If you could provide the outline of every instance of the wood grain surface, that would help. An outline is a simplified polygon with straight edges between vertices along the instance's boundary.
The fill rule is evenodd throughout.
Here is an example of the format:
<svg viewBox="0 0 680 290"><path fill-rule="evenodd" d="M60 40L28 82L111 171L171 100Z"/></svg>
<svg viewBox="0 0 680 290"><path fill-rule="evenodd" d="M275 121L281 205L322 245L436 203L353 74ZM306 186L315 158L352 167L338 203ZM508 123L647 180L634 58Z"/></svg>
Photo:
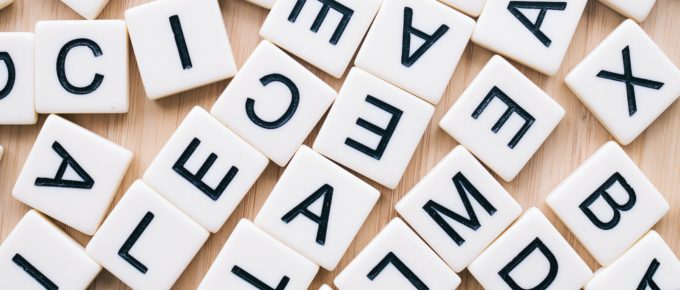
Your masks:
<svg viewBox="0 0 680 290"><path fill-rule="evenodd" d="M596 1L590 0L586 8L560 71L552 78L518 65L519 69L563 106L568 114L514 181L501 184L526 208L537 206L547 215L572 245L595 271L597 265L585 249L545 205L544 198L553 188L598 148L612 137L596 119L563 83L564 76L573 67L625 18ZM130 111L126 114L104 115L68 115L67 118L133 151L135 156L116 197L115 203L134 180L138 179L191 108L196 105L209 109L229 82L223 81L156 101L146 99L133 53L130 47ZM320 271L310 289L317 289L323 283L331 284L334 277L374 236L388 221L397 215L393 205L443 157L457 144L437 126L439 120L493 54L470 42L442 100L436 107L434 116L398 188L390 190L373 183L383 194L335 272ZM655 228L671 246L676 254L680 254L680 153L680 102L676 102L634 142L624 148L671 204L671 210ZM0 126L0 142L6 149L0 168L0 240L4 240L29 207L11 198L11 190L46 116L42 115L37 126ZM195 289L240 218L255 217L283 170L271 162L268 168L221 230L210 238L175 285L173 289ZM258 33L268 11L241 0L220 0L221 9L230 37L239 68L261 39ZM14 4L0 11L0 31L33 31L36 20L83 19L58 0L16 0ZM680 67L680 0L659 0L642 27L674 62ZM98 19L122 19L125 10L151 0L111 0ZM125 285L106 271L102 271L89 289L128 289ZM460 289L482 289L469 273L464 270ZM310 66L305 65L338 90L343 81L335 79ZM59 225L84 246L91 238L59 224ZM310 145L319 129L318 125L305 143Z"/></svg>

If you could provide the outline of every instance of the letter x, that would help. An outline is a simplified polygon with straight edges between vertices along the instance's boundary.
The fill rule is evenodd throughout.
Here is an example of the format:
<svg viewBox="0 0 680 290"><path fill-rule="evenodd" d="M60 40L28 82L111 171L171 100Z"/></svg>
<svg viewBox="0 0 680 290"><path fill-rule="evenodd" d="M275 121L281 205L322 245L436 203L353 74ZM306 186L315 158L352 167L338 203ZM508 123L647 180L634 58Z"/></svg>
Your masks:
<svg viewBox="0 0 680 290"><path fill-rule="evenodd" d="M630 49L627 45L622 51L624 70L623 74L620 74L608 71L602 70L597 74L597 77L625 83L626 87L628 104L629 116L633 116L637 112L637 108L635 92L635 85L658 90L664 86L664 83L659 82L647 79L640 78L633 76L630 55Z"/></svg>

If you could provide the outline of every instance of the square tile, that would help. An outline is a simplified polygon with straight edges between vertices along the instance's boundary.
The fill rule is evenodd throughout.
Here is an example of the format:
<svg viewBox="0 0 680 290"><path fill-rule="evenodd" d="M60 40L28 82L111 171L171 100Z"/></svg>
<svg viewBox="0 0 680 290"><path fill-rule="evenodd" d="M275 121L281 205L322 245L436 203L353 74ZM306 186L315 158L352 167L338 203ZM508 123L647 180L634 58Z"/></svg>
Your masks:
<svg viewBox="0 0 680 290"><path fill-rule="evenodd" d="M42 212L87 235L93 235L101 223L122 180L133 158L133 154L128 150L92 132L56 115L51 115L46 120L20 173L12 192L14 198Z"/></svg>
<svg viewBox="0 0 680 290"><path fill-rule="evenodd" d="M565 82L568 86L621 144L627 145L635 139L680 96L680 71L645 32L633 20L626 20L585 57L566 77Z"/></svg>
<svg viewBox="0 0 680 290"><path fill-rule="evenodd" d="M380 196L380 192L349 172L304 145L295 156L280 178L255 219L255 224L271 235L331 272L337 265L361 227Z"/></svg>
<svg viewBox="0 0 680 290"><path fill-rule="evenodd" d="M96 19L97 17L105 7L108 4L109 0L60 0L65 4L75 11L83 17L90 20Z"/></svg>
<svg viewBox="0 0 680 290"><path fill-rule="evenodd" d="M438 103L444 93L475 26L474 20L436 1L408 0L390 0L383 4L355 60L356 66L434 104Z"/></svg>
<svg viewBox="0 0 680 290"><path fill-rule="evenodd" d="M58 20L54 21L38 21L35 27L35 108L38 113L127 113L129 105L128 37L125 22L121 20Z"/></svg>
<svg viewBox="0 0 680 290"><path fill-rule="evenodd" d="M8 6L14 2L14 0L0 0L0 9L4 8Z"/></svg>
<svg viewBox="0 0 680 290"><path fill-rule="evenodd" d="M458 146L441 161L396 204L395 208L404 219L439 255L454 271L460 272L471 262L509 226L522 212L522 208L480 163L462 146Z"/></svg>
<svg viewBox="0 0 680 290"><path fill-rule="evenodd" d="M433 106L382 80L357 68L352 68L313 145L314 150L335 161L393 190L398 184L428 125L434 110Z"/></svg>
<svg viewBox="0 0 680 290"><path fill-rule="evenodd" d="M259 229L250 221L242 219L237 225L200 284L197 290L217 290L221 289L240 290L269 289L301 290L308 289L318 270L318 266Z"/></svg>
<svg viewBox="0 0 680 290"><path fill-rule="evenodd" d="M34 90L34 35L31 33L7 32L2 32L0 37L0 124L6 125L35 124L37 121L37 115L35 111Z"/></svg>
<svg viewBox="0 0 680 290"><path fill-rule="evenodd" d="M530 80L500 56L493 56L441 120L439 124L441 128L463 145L492 170L507 181L511 181L517 175L548 137L564 116L564 109Z"/></svg>
<svg viewBox="0 0 680 290"><path fill-rule="evenodd" d="M134 289L170 289L209 236L209 233L156 193L141 181L135 181L112 211L108 218L87 245L86 251L91 257L128 286Z"/></svg>
<svg viewBox="0 0 680 290"><path fill-rule="evenodd" d="M142 179L169 201L202 226L212 232L218 231L267 166L268 159L224 126L201 107L195 107L187 116L145 172Z"/></svg>
<svg viewBox="0 0 680 290"><path fill-rule="evenodd" d="M276 1L277 0L245 0L247 1L254 4L262 7L267 9L271 9Z"/></svg>
<svg viewBox="0 0 680 290"><path fill-rule="evenodd" d="M383 0L277 0L268 15L260 31L261 36L331 75L337 78L342 77L368 29Z"/></svg>
<svg viewBox="0 0 680 290"><path fill-rule="evenodd" d="M174 0L157 0L126 10L125 16L144 88L148 98L157 99L232 77L236 74L237 68L219 5L217 0L200 0L196 1Z"/></svg>
<svg viewBox="0 0 680 290"><path fill-rule="evenodd" d="M467 0L439 0L439 1L448 5L472 17L476 17L479 16L485 6L486 0L471 0L473 1Z"/></svg>
<svg viewBox="0 0 680 290"><path fill-rule="evenodd" d="M337 94L335 90L270 42L262 41L249 58L213 106L211 113L230 128L280 166L285 166L333 102Z"/></svg>
<svg viewBox="0 0 680 290"><path fill-rule="evenodd" d="M628 18L634 19L635 21L640 22L644 21L649 14L656 2L656 0L600 0L600 2Z"/></svg>
<svg viewBox="0 0 680 290"><path fill-rule="evenodd" d="M608 142L597 151L548 195L546 201L551 208L600 264L604 266L609 265L662 218L669 211L669 204L631 159L615 142Z"/></svg>
<svg viewBox="0 0 680 290"><path fill-rule="evenodd" d="M341 290L367 289L380 290L411 289L455 289L461 282L460 278L399 218L395 218L388 224L381 231L338 275L333 283Z"/></svg>
<svg viewBox="0 0 680 290"><path fill-rule="evenodd" d="M579 289L590 280L593 274L587 265L544 215L537 208L530 208L516 222L473 262L467 268L477 281L486 289Z"/></svg>
<svg viewBox="0 0 680 290"><path fill-rule="evenodd" d="M656 231L651 231L640 240L610 266L602 268L596 272L595 276L583 289L588 290L629 289L680 289L680 280L677 279L680 274L680 261L675 255L673 251L659 235Z"/></svg>
<svg viewBox="0 0 680 290"><path fill-rule="evenodd" d="M102 268L85 253L83 247L52 223L34 210L29 210L6 238L0 247L0 289L7 289L39 290L48 289L86 289L95 278Z"/></svg>
<svg viewBox="0 0 680 290"><path fill-rule="evenodd" d="M477 25L472 37L472 42L512 59L547 75L555 75L559 69L588 0L562 0L528 1L495 0L487 3L477 21Z"/></svg>

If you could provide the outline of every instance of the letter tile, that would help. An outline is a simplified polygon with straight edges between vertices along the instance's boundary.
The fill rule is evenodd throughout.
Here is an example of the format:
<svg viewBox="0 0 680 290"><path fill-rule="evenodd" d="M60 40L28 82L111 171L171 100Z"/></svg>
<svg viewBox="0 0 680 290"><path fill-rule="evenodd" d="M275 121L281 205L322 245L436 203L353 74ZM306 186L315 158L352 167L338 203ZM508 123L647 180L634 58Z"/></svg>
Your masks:
<svg viewBox="0 0 680 290"><path fill-rule="evenodd" d="M530 208L511 227L492 244L475 260L469 265L468 270L485 289L509 289L513 290L526 289L580 289L594 275L587 265L544 215L537 208Z"/></svg>
<svg viewBox="0 0 680 290"><path fill-rule="evenodd" d="M303 145L295 156L279 180L255 219L255 224L271 235L331 272L337 265L369 214L380 196L379 191L324 157Z"/></svg>
<svg viewBox="0 0 680 290"><path fill-rule="evenodd" d="M522 208L479 162L462 146L458 146L450 153L400 200L395 207L398 212L453 270L460 272L471 262L509 226L522 212Z"/></svg>
<svg viewBox="0 0 680 290"><path fill-rule="evenodd" d="M87 245L85 252L106 269L133 289L170 289L209 236L208 232L193 221L141 181L135 181L118 203L104 223Z"/></svg>
<svg viewBox="0 0 680 290"><path fill-rule="evenodd" d="M357 68L352 68L313 145L314 150L335 161L393 190L397 186L427 127L434 111L433 106L382 80Z"/></svg>
<svg viewBox="0 0 680 290"><path fill-rule="evenodd" d="M212 232L218 231L267 166L268 159L215 119L201 107L195 107L188 115L146 171L143 180L178 208L205 228Z"/></svg>
<svg viewBox="0 0 680 290"><path fill-rule="evenodd" d="M104 217L133 157L130 151L102 137L56 115L50 115L45 122L18 177L12 193L16 199L46 214L87 235L94 234Z"/></svg>
<svg viewBox="0 0 680 290"><path fill-rule="evenodd" d="M596 152L547 196L546 202L602 266L609 265L662 218L669 211L669 204L631 159L615 142L608 142Z"/></svg>
<svg viewBox="0 0 680 290"><path fill-rule="evenodd" d="M560 67L585 7L587 0L562 0L528 1L495 0L497 1L488 1L478 19L476 28L472 36L473 42L521 63L547 75L555 75Z"/></svg>
<svg viewBox="0 0 680 290"><path fill-rule="evenodd" d="M245 0L247 1L267 9L271 9L276 1L277 0Z"/></svg>
<svg viewBox="0 0 680 290"><path fill-rule="evenodd" d="M218 290L222 289L241 290L269 289L274 290L304 290L308 288L318 271L318 266L259 229L250 221L242 219L237 225L200 284L197 290Z"/></svg>
<svg viewBox="0 0 680 290"><path fill-rule="evenodd" d="M638 22L643 22L649 14L656 2L656 0L600 0L600 2L604 4L610 8L627 17L633 19Z"/></svg>
<svg viewBox="0 0 680 290"><path fill-rule="evenodd" d="M261 36L331 75L337 78L342 77L368 29L383 0L277 0L265 20L260 32Z"/></svg>
<svg viewBox="0 0 680 290"><path fill-rule="evenodd" d="M34 210L29 210L10 233L0 247L0 289L44 290L71 289L86 289L100 271L101 267L85 253L84 248L47 219Z"/></svg>
<svg viewBox="0 0 680 290"><path fill-rule="evenodd" d="M499 56L493 56L438 124L441 128L463 145L491 169L505 180L510 181L517 175L554 129L566 113L561 106L508 62Z"/></svg>
<svg viewBox="0 0 680 290"><path fill-rule="evenodd" d="M40 113L127 113L129 106L128 38L125 22L121 20L58 20L54 21L39 21L35 28L35 110Z"/></svg>
<svg viewBox="0 0 680 290"><path fill-rule="evenodd" d="M125 16L142 81L148 98L157 99L229 78L235 75L237 70L231 47L219 5L217 0L157 0L126 10Z"/></svg>
<svg viewBox="0 0 680 290"><path fill-rule="evenodd" d="M83 17L90 20L96 19L97 17L105 7L108 4L109 0L60 0L65 4L75 11Z"/></svg>
<svg viewBox="0 0 680 290"><path fill-rule="evenodd" d="M351 261L335 279L334 284L341 290L366 289L380 290L409 289L425 290L430 289L454 289L460 284L461 280L401 219L395 218Z"/></svg>
<svg viewBox="0 0 680 290"><path fill-rule="evenodd" d="M368 33L355 61L356 66L434 104L439 102L449 82L472 33L475 23L472 19L436 1L408 0L391 0L385 2L380 9L372 26Z"/></svg>
<svg viewBox="0 0 680 290"><path fill-rule="evenodd" d="M672 250L660 236L656 231L650 231L617 260L609 266L602 268L596 272L594 278L583 288L586 290L607 290L611 289L628 290L661 289L680 289L680 262Z"/></svg>
<svg viewBox="0 0 680 290"><path fill-rule="evenodd" d="M633 20L626 20L606 38L579 64L566 76L565 82L568 86L621 144L626 145L630 143L638 136L680 96L680 71L645 32Z"/></svg>
<svg viewBox="0 0 680 290"><path fill-rule="evenodd" d="M35 111L34 94L34 35L30 33L4 32L0 34L0 124L5 125L34 124L37 122L37 115Z"/></svg>
<svg viewBox="0 0 680 290"><path fill-rule="evenodd" d="M280 166L285 166L333 102L337 94L335 90L277 47L265 40L261 42L216 102L211 111L214 116L226 125Z"/></svg>
<svg viewBox="0 0 680 290"><path fill-rule="evenodd" d="M14 0L0 0L0 9L2 9L8 6L14 2Z"/></svg>
<svg viewBox="0 0 680 290"><path fill-rule="evenodd" d="M479 16L485 6L486 0L471 0L473 1L467 0L438 0L472 17L475 17Z"/></svg>

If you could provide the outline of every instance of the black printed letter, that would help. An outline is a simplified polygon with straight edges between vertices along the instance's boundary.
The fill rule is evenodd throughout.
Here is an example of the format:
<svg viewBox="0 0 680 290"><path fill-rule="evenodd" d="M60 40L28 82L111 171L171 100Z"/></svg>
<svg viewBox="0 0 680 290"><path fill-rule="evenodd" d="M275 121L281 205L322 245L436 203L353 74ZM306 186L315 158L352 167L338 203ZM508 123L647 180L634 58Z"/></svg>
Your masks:
<svg viewBox="0 0 680 290"><path fill-rule="evenodd" d="M172 15L169 19L174 36L175 41L178 51L183 69L186 70L192 68L192 63L186 42L180 20L178 15Z"/></svg>
<svg viewBox="0 0 680 290"><path fill-rule="evenodd" d="M526 121L525 123L519 131L515 135L508 144L508 147L512 149L516 146L535 121L535 118L521 107L502 91L498 87L494 86L484 99L472 114L472 118L477 119L488 106L494 98L497 98L507 105L507 109L498 121L494 125L491 129L495 134L501 129L511 116L515 113Z"/></svg>
<svg viewBox="0 0 680 290"><path fill-rule="evenodd" d="M497 210L490 203L470 182L460 171L452 179L455 187L460 197L469 218L466 218L452 211L431 199L422 207L428 214L454 241L459 246L466 242L442 216L442 214L452 219L473 230L478 230L481 226L473 207L468 197L468 193L475 199L490 216L493 216Z"/></svg>
<svg viewBox="0 0 680 290"><path fill-rule="evenodd" d="M394 265L394 266L417 290L429 290L429 287L425 285L423 281L398 258L393 252L389 252L368 274L367 276L371 281L375 280L380 273L390 264Z"/></svg>
<svg viewBox="0 0 680 290"><path fill-rule="evenodd" d="M266 121L257 116L254 108L255 104L255 100L248 98L246 101L246 114L252 122L261 127L267 129L275 129L284 125L292 118L296 111L299 103L300 96L298 88L288 77L276 73L264 76L259 80L264 87L273 82L278 82L283 84L290 90L291 96L291 101L289 106L283 115L275 121Z"/></svg>
<svg viewBox="0 0 680 290"><path fill-rule="evenodd" d="M37 269L21 255L17 253L13 256L12 260L15 264L21 268L30 276L38 282L43 287L48 290L57 290L58 286Z"/></svg>
<svg viewBox="0 0 680 290"><path fill-rule="evenodd" d="M361 118L356 121L356 124L381 137L379 144L375 149L368 147L350 138L345 139L345 144L377 160L380 160L398 124L403 113L403 111L396 108L372 96L368 95L365 100L367 102L390 114L391 116L387 128L381 128Z"/></svg>
<svg viewBox="0 0 680 290"><path fill-rule="evenodd" d="M551 2L529 1L510 1L507 8L510 12L514 16L533 34L538 38L545 47L550 47L552 40L544 34L540 29L545 17L547 10L557 10L561 11L566 9L567 3L565 2ZM518 9L541 9L535 23L533 23L523 14Z"/></svg>
<svg viewBox="0 0 680 290"><path fill-rule="evenodd" d="M216 188L212 188L201 180L202 179L217 159L217 155L215 153L211 153L203 164L194 175L186 169L185 165L200 144L201 142L198 138L194 138L179 158L172 167L173 170L192 184L214 201L218 200L239 171L238 167L232 166Z"/></svg>
<svg viewBox="0 0 680 290"><path fill-rule="evenodd" d="M536 238L503 268L498 273L500 276L512 290L546 289L550 286L557 276L558 270L558 263L555 256L539 238ZM539 250L549 263L550 268L546 277L536 286L526 289L518 285L514 279L510 276L511 272L527 258L534 250Z"/></svg>
<svg viewBox="0 0 680 290"><path fill-rule="evenodd" d="M402 43L402 52L401 61L404 66L410 67L437 41L450 29L447 25L441 25L431 36L422 31L412 27L413 11L411 7L405 7L404 10L403 38ZM425 41L416 51L413 55L410 54L411 42L411 36L412 34L424 40Z"/></svg>
<svg viewBox="0 0 680 290"><path fill-rule="evenodd" d="M286 276L282 278L276 288L273 288L269 286L243 269L236 265L232 268L231 272L237 276L255 287L260 290L284 290L290 280L290 278Z"/></svg>
<svg viewBox="0 0 680 290"><path fill-rule="evenodd" d="M311 195L283 216L281 220L288 224L300 214L301 214L318 224L318 227L316 237L316 242L321 245L325 244L327 230L333 194L333 187L327 184L325 184L317 190ZM308 208L323 196L324 197L320 216L310 211Z"/></svg>
<svg viewBox="0 0 680 290"><path fill-rule="evenodd" d="M592 223L602 230L610 230L617 226L620 221L622 211L627 211L633 208L636 202L636 195L634 190L619 172L615 172L611 177L583 202L578 206ZM605 222L600 220L592 211L589 207L600 197L602 197L606 203L610 206L613 211L613 216L610 221ZM621 185L628 195L628 201L624 204L618 204L614 198L606 191L617 183Z"/></svg>
<svg viewBox="0 0 680 290"><path fill-rule="evenodd" d="M71 84L66 77L65 64L66 58L71 49L80 46L84 46L90 49L96 58L104 54L97 43L89 39L84 38L80 38L68 42L62 47L58 55L56 67L59 81L64 89L73 94L84 95L94 92L102 83L104 79L103 75L96 73L91 83L84 87L78 87Z"/></svg>
<svg viewBox="0 0 680 290"><path fill-rule="evenodd" d="M95 182L92 178L75 160L61 145L59 142L55 141L52 146L53 150L63 159L54 178L47 178L41 177L35 179L34 186L51 187L62 187L66 188L89 189L93 187ZM63 179L66 170L69 165L83 181L67 180Z"/></svg>
<svg viewBox="0 0 680 290"><path fill-rule="evenodd" d="M329 42L334 45L338 45L337 44L345 30L354 12L353 10L334 0L317 0L323 4L323 5L311 27L310 30L316 33L320 28L331 8L332 9L342 14L342 18L340 21ZM288 22L294 23L308 0L297 0L297 2L288 18Z"/></svg>
<svg viewBox="0 0 680 290"><path fill-rule="evenodd" d="M627 45L622 51L623 64L624 70L623 74L614 73L609 71L601 70L597 75L597 77L615 81L623 82L626 86L629 116L633 116L637 112L637 108L635 90L635 85L657 90L661 89L664 85L664 83L642 78L640 78L633 76L632 67L630 56L630 49Z"/></svg>
<svg viewBox="0 0 680 290"><path fill-rule="evenodd" d="M135 268L144 274L148 271L148 268L129 253L129 252L140 237L155 217L154 213L147 212L142 219L122 246L118 251L118 255Z"/></svg>
<svg viewBox="0 0 680 290"><path fill-rule="evenodd" d="M7 79L6 83L2 90L0 90L0 100L1 100L8 96L12 90L15 83L16 77L16 72L14 64L12 59L10 55L6 52L0 52L0 61L4 62L8 72Z"/></svg>
<svg viewBox="0 0 680 290"><path fill-rule="evenodd" d="M660 265L660 264L656 258L651 262L643 278L640 283L636 289L639 290L645 290L649 288L653 290L659 290L661 289L654 280L653 277Z"/></svg>

